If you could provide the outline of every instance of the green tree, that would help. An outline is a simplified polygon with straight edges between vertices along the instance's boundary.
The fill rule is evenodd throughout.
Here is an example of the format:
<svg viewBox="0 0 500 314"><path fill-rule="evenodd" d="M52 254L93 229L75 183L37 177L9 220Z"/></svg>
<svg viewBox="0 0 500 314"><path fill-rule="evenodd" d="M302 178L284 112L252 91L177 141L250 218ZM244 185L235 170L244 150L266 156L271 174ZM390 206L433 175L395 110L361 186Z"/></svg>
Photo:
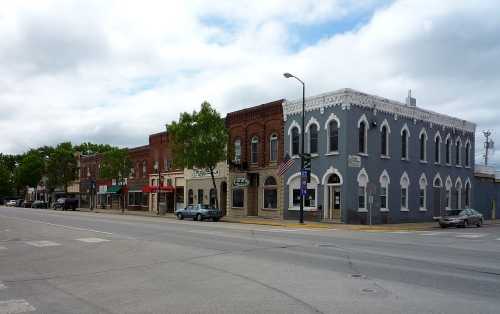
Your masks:
<svg viewBox="0 0 500 314"><path fill-rule="evenodd" d="M109 151L113 149L112 145L106 144L96 144L89 142L85 142L75 146L75 150L79 152L83 155L90 155L100 153L104 153Z"/></svg>
<svg viewBox="0 0 500 314"><path fill-rule="evenodd" d="M0 163L0 198L11 196L14 190L13 177L12 172L2 163Z"/></svg>
<svg viewBox="0 0 500 314"><path fill-rule="evenodd" d="M102 178L109 179L116 179L123 186L125 182L125 178L127 178L130 174L131 169L133 165L129 157L127 149L112 148L112 149L104 153L100 171ZM123 194L124 193L120 192L120 205L123 211L124 206L122 205L123 201Z"/></svg>
<svg viewBox="0 0 500 314"><path fill-rule="evenodd" d="M199 112L194 111L192 114L186 113L181 113L180 118L178 122L173 121L167 128L170 138L170 142L172 146L172 152L174 156L174 165L179 167L193 169L191 168L208 169L211 176L216 198L216 206L219 208L218 194L214 176L214 170L219 162L226 160L226 148L228 135L224 120L216 110L207 102L203 102Z"/></svg>
<svg viewBox="0 0 500 314"><path fill-rule="evenodd" d="M44 160L42 156L38 150L29 150L22 158L16 170L16 180L19 186L26 187L36 187L40 182L45 171L45 167Z"/></svg>
<svg viewBox="0 0 500 314"><path fill-rule="evenodd" d="M68 184L76 178L77 162L74 148L70 142L64 142L59 144L52 150L48 151L49 155L48 156L46 168L48 181L47 185L52 192L57 186L63 186L65 192L67 192Z"/></svg>

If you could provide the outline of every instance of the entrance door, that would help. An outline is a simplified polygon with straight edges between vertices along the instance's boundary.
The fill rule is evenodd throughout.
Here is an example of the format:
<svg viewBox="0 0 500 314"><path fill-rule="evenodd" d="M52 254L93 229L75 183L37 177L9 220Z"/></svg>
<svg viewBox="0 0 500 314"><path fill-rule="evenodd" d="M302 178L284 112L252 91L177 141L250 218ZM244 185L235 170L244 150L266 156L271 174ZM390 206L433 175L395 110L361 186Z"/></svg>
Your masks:
<svg viewBox="0 0 500 314"><path fill-rule="evenodd" d="M220 191L220 198L219 203L220 209L221 209L224 216L228 213L226 213L227 201L227 184L226 182L222 182L221 184Z"/></svg>
<svg viewBox="0 0 500 314"><path fill-rule="evenodd" d="M440 216L441 214L441 189L439 188L434 188L433 207L433 212L434 216Z"/></svg>
<svg viewBox="0 0 500 314"><path fill-rule="evenodd" d="M248 197L247 202L247 215L250 216L258 216L258 194L259 178L259 174L257 173L250 173L249 175L249 179L250 183L247 189L247 193Z"/></svg>
<svg viewBox="0 0 500 314"><path fill-rule="evenodd" d="M340 219L341 217L341 196L340 187L338 186L328 186L328 218L333 219Z"/></svg>

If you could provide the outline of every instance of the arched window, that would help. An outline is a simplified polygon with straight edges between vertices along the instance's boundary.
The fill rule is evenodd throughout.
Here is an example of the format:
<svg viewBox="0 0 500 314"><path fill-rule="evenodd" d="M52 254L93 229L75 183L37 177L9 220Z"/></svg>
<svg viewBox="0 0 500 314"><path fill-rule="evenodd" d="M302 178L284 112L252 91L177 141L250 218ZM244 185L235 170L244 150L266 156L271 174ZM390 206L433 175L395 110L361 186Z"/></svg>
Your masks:
<svg viewBox="0 0 500 314"><path fill-rule="evenodd" d="M400 181L401 191L401 211L409 211L409 203L408 196L409 192L408 190L410 183L408 176L406 172L404 172L402 176Z"/></svg>
<svg viewBox="0 0 500 314"><path fill-rule="evenodd" d="M401 158L407 160L408 158L408 131L405 129L403 129L401 133Z"/></svg>
<svg viewBox="0 0 500 314"><path fill-rule="evenodd" d="M339 176L337 175L339 174L334 173L332 174L328 177L327 184L341 184L341 180Z"/></svg>
<svg viewBox="0 0 500 314"><path fill-rule="evenodd" d="M465 166L468 167L470 166L470 142L467 142L465 146Z"/></svg>
<svg viewBox="0 0 500 314"><path fill-rule="evenodd" d="M440 163L441 153L441 138L438 132L435 137L435 148L434 146L435 152L434 150L435 163Z"/></svg>
<svg viewBox="0 0 500 314"><path fill-rule="evenodd" d="M452 207L451 200L452 202L452 197L451 193L452 187L453 185L450 177L449 177L446 179L445 186L446 191L445 196L445 205L447 210L450 210Z"/></svg>
<svg viewBox="0 0 500 314"><path fill-rule="evenodd" d="M459 137L456 141L455 146L455 162L457 166L460 166L461 164L461 141Z"/></svg>
<svg viewBox="0 0 500 314"><path fill-rule="evenodd" d="M269 144L270 149L270 153L269 160L272 162L276 162L278 158L278 137L276 134L272 134L270 137L270 146Z"/></svg>
<svg viewBox="0 0 500 314"><path fill-rule="evenodd" d="M237 164L238 163L241 161L241 141L240 139L236 139L234 142L234 160Z"/></svg>
<svg viewBox="0 0 500 314"><path fill-rule="evenodd" d="M277 183L274 177L269 177L265 180L264 185L264 201L263 208L270 209L276 209L277 207Z"/></svg>
<svg viewBox="0 0 500 314"><path fill-rule="evenodd" d="M426 130L422 130L419 137L420 155L420 161L427 161L427 135L425 131Z"/></svg>
<svg viewBox="0 0 500 314"><path fill-rule="evenodd" d="M465 208L470 208L470 197L471 187L470 182L468 179L465 184L465 204L464 202Z"/></svg>
<svg viewBox="0 0 500 314"><path fill-rule="evenodd" d="M259 140L257 136L253 136L251 140L251 163L257 163L258 161L258 144Z"/></svg>
<svg viewBox="0 0 500 314"><path fill-rule="evenodd" d="M384 156L388 156L389 154L389 140L388 127L385 125L383 125L381 129L381 155Z"/></svg>
<svg viewBox="0 0 500 314"><path fill-rule="evenodd" d="M299 148L300 144L299 131L297 127L293 127L291 133L292 154L292 156L296 156L299 155Z"/></svg>
<svg viewBox="0 0 500 314"><path fill-rule="evenodd" d="M198 189L197 197L198 197L197 201L199 201L196 203L200 204L203 204L204 192L204 190L202 189Z"/></svg>
<svg viewBox="0 0 500 314"><path fill-rule="evenodd" d="M188 194L188 205L192 205L194 202L194 194L192 189L189 189Z"/></svg>
<svg viewBox="0 0 500 314"><path fill-rule="evenodd" d="M365 169L363 168L362 168L358 175L357 182L358 180L358 211L362 212L366 212L367 210L367 185L369 181L368 175Z"/></svg>
<svg viewBox="0 0 500 314"><path fill-rule="evenodd" d="M365 121L361 121L359 124L358 133L358 149L359 153L367 154L367 124Z"/></svg>
<svg viewBox="0 0 500 314"><path fill-rule="evenodd" d="M425 174L423 173L420 178L419 183L419 209L422 211L426 211L427 209L427 179Z"/></svg>
<svg viewBox="0 0 500 314"><path fill-rule="evenodd" d="M388 193L390 181L390 179L386 170L384 170L381 175L379 179L380 187L380 211L388 211Z"/></svg>
<svg viewBox="0 0 500 314"><path fill-rule="evenodd" d="M328 127L328 144L329 152L338 152L338 148L339 134L338 122L335 120L333 120L329 122Z"/></svg>
<svg viewBox="0 0 500 314"><path fill-rule="evenodd" d="M211 188L209 192L210 197L210 201L209 204L211 208L215 208L216 204L216 194L215 189Z"/></svg>
<svg viewBox="0 0 500 314"><path fill-rule="evenodd" d="M448 166L451 162L451 140L449 136L449 134L447 138L446 137L445 150L445 161Z"/></svg>
<svg viewBox="0 0 500 314"><path fill-rule="evenodd" d="M318 129L317 125L313 123L309 128L309 153L312 154L317 154L318 152Z"/></svg>
<svg viewBox="0 0 500 314"><path fill-rule="evenodd" d="M461 198L462 192L462 182L460 178L457 178L455 185L455 208L457 209L461 209L462 207L462 202Z"/></svg>

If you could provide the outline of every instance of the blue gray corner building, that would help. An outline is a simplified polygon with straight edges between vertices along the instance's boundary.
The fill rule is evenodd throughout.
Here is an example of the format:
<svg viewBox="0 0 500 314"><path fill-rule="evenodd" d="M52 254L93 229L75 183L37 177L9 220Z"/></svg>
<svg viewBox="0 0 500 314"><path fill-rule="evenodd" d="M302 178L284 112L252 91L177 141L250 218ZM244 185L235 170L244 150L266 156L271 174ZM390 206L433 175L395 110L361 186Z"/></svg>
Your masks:
<svg viewBox="0 0 500 314"><path fill-rule="evenodd" d="M305 218L309 220L331 220L347 223L395 223L428 221L450 209L472 207L474 203L475 123L419 108L410 93L404 103L348 89L342 89L336 91L306 98L305 117L305 153L311 152L311 177L305 202ZM283 102L285 147L284 152L297 160L284 176L285 187L284 219L295 219L299 217L300 179L300 158L297 153L300 142L302 112L300 100Z"/></svg>

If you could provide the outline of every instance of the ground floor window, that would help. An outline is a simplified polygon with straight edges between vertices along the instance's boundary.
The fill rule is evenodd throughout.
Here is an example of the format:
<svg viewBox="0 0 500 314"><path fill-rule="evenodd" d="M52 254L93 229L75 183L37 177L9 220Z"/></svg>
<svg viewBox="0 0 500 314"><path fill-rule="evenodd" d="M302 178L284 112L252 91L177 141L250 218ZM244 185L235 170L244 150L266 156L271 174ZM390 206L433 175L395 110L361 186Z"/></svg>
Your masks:
<svg viewBox="0 0 500 314"><path fill-rule="evenodd" d="M232 194L232 207L239 208L243 208L244 206L244 190L242 189L233 189Z"/></svg>
<svg viewBox="0 0 500 314"><path fill-rule="evenodd" d="M203 189L199 189L198 192L198 204L203 204L203 201L204 193Z"/></svg>
<svg viewBox="0 0 500 314"><path fill-rule="evenodd" d="M264 191L264 208L274 209L277 208L277 192L276 188L265 188Z"/></svg>
<svg viewBox="0 0 500 314"><path fill-rule="evenodd" d="M407 209L408 207L408 189L403 187L402 189L401 187L401 206L403 209Z"/></svg>
<svg viewBox="0 0 500 314"><path fill-rule="evenodd" d="M381 187L380 200L380 208L383 209L387 209L387 188L385 187Z"/></svg>
<svg viewBox="0 0 500 314"><path fill-rule="evenodd" d="M188 194L188 205L192 205L194 202L193 190L191 189L189 189Z"/></svg>
<svg viewBox="0 0 500 314"><path fill-rule="evenodd" d="M139 206L143 204L143 199L144 197L142 192L129 192L128 195L128 204L134 206Z"/></svg>
<svg viewBox="0 0 500 314"><path fill-rule="evenodd" d="M181 204L184 203L184 188L182 187L178 187L177 189L176 187L175 194L176 202L177 204Z"/></svg>
<svg viewBox="0 0 500 314"><path fill-rule="evenodd" d="M426 207L426 190L423 188L420 189L419 198L419 205L421 209L427 208Z"/></svg>
<svg viewBox="0 0 500 314"><path fill-rule="evenodd" d="M307 194L304 199L304 207L315 207L316 205L316 190L314 189L307 189ZM300 207L300 189L294 189L293 192L293 206L296 207Z"/></svg>
<svg viewBox="0 0 500 314"><path fill-rule="evenodd" d="M366 187L362 186L359 186L358 189L358 209L366 209Z"/></svg>

